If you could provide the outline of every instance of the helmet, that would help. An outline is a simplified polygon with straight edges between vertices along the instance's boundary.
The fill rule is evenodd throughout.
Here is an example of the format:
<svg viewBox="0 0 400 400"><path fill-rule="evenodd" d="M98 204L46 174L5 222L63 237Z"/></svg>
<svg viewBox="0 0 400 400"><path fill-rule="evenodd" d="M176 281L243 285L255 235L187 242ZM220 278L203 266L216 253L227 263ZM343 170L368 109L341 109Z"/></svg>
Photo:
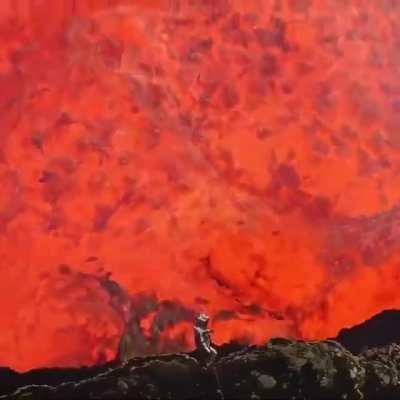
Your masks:
<svg viewBox="0 0 400 400"><path fill-rule="evenodd" d="M203 313L202 313L198 315L196 319L197 319L197 321L205 323L209 321L209 318L207 314Z"/></svg>

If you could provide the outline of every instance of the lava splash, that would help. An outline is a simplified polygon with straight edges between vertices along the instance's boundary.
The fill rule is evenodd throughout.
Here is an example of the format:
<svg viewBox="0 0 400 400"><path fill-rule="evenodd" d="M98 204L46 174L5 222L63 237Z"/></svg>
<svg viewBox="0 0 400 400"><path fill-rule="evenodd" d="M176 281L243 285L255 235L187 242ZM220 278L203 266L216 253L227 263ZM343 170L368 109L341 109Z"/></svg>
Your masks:
<svg viewBox="0 0 400 400"><path fill-rule="evenodd" d="M232 340L259 343L274 335L310 339L335 336L340 328L363 321L383 309L399 307L400 205L400 85L398 68L400 43L400 4L393 0L198 0L1 0L0 5L0 302L0 363L21 370L45 366L76 366L114 359L123 330L130 329L137 354L188 349L192 346L191 323L195 312L209 312L217 344Z"/></svg>

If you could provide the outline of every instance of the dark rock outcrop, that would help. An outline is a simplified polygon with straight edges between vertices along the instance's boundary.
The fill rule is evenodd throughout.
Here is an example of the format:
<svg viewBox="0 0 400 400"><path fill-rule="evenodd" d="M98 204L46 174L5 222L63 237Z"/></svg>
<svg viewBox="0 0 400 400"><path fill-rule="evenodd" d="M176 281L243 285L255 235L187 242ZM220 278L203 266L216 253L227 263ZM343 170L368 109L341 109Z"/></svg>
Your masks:
<svg viewBox="0 0 400 400"><path fill-rule="evenodd" d="M42 385L57 386L67 381L79 381L93 377L117 366L116 361L102 365L77 368L47 368L32 370L25 373L18 373L8 368L0 368L0 395L13 392L21 387L35 385L39 386Z"/></svg>
<svg viewBox="0 0 400 400"><path fill-rule="evenodd" d="M0 399L24 400L99 399L223 399L355 399L400 399L400 344L400 311L388 310L353 328L342 330L335 340L312 342L279 338L273 339L263 346L246 346L233 343L219 347L219 356L213 369L204 370L196 352L185 354L180 353L131 359L122 363L115 362L100 366L77 368L59 368L35 370L21 375L7 368L0 368Z"/></svg>
<svg viewBox="0 0 400 400"><path fill-rule="evenodd" d="M0 398L17 400L40 399L173 399L181 398L192 399L241 399L245 398L260 399L400 399L400 346L394 344L378 349L370 349L356 357L336 341L307 342L284 339L274 339L264 346L247 346L227 353L217 361L213 369L203 371L194 354L175 354L133 359L121 365L110 366L94 376L80 379L78 373L61 383L53 384L39 384L24 386Z"/></svg>
<svg viewBox="0 0 400 400"><path fill-rule="evenodd" d="M350 328L342 329L337 336L335 340L341 343L342 345L355 354L357 354L366 349L376 347L381 347L391 343L400 343L400 310L385 310L360 324Z"/></svg>

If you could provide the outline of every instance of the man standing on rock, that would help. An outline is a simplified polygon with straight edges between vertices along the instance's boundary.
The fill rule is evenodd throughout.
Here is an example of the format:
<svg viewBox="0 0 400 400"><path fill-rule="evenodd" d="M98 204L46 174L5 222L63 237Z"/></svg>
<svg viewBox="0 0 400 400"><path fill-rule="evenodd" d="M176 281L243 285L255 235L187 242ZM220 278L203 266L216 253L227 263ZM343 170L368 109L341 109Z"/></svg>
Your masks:
<svg viewBox="0 0 400 400"><path fill-rule="evenodd" d="M205 365L208 369L214 362L217 356L217 352L215 348L211 345L211 336L212 330L208 328L209 316L203 313L197 316L194 326L194 336L196 347L200 353L205 359Z"/></svg>
<svg viewBox="0 0 400 400"><path fill-rule="evenodd" d="M212 330L208 328L209 316L203 313L198 315L195 321L194 328L194 336L196 347L199 353L201 358L205 363L203 368L208 369L212 366L217 356L217 351L212 345L211 340L211 336ZM224 400L224 396L216 367L215 365L212 369L215 377L218 389L217 392L219 396L220 400Z"/></svg>

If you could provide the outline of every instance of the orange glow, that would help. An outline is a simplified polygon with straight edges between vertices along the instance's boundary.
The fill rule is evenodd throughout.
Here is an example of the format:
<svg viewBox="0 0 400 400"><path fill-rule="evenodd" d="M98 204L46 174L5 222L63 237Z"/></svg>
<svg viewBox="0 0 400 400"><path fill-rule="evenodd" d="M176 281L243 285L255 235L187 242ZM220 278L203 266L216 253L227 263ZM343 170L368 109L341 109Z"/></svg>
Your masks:
<svg viewBox="0 0 400 400"><path fill-rule="evenodd" d="M132 318L155 349L162 351L191 349L191 317L197 312L209 312L216 342L221 343L234 339L258 343L276 335L313 339L335 336L340 328L361 322L381 310L399 307L400 187L400 79L398 71L400 6L394 1L280 0L1 0L0 5L0 301L0 364L21 370L44 366L75 366L113 359L125 324Z"/></svg>

